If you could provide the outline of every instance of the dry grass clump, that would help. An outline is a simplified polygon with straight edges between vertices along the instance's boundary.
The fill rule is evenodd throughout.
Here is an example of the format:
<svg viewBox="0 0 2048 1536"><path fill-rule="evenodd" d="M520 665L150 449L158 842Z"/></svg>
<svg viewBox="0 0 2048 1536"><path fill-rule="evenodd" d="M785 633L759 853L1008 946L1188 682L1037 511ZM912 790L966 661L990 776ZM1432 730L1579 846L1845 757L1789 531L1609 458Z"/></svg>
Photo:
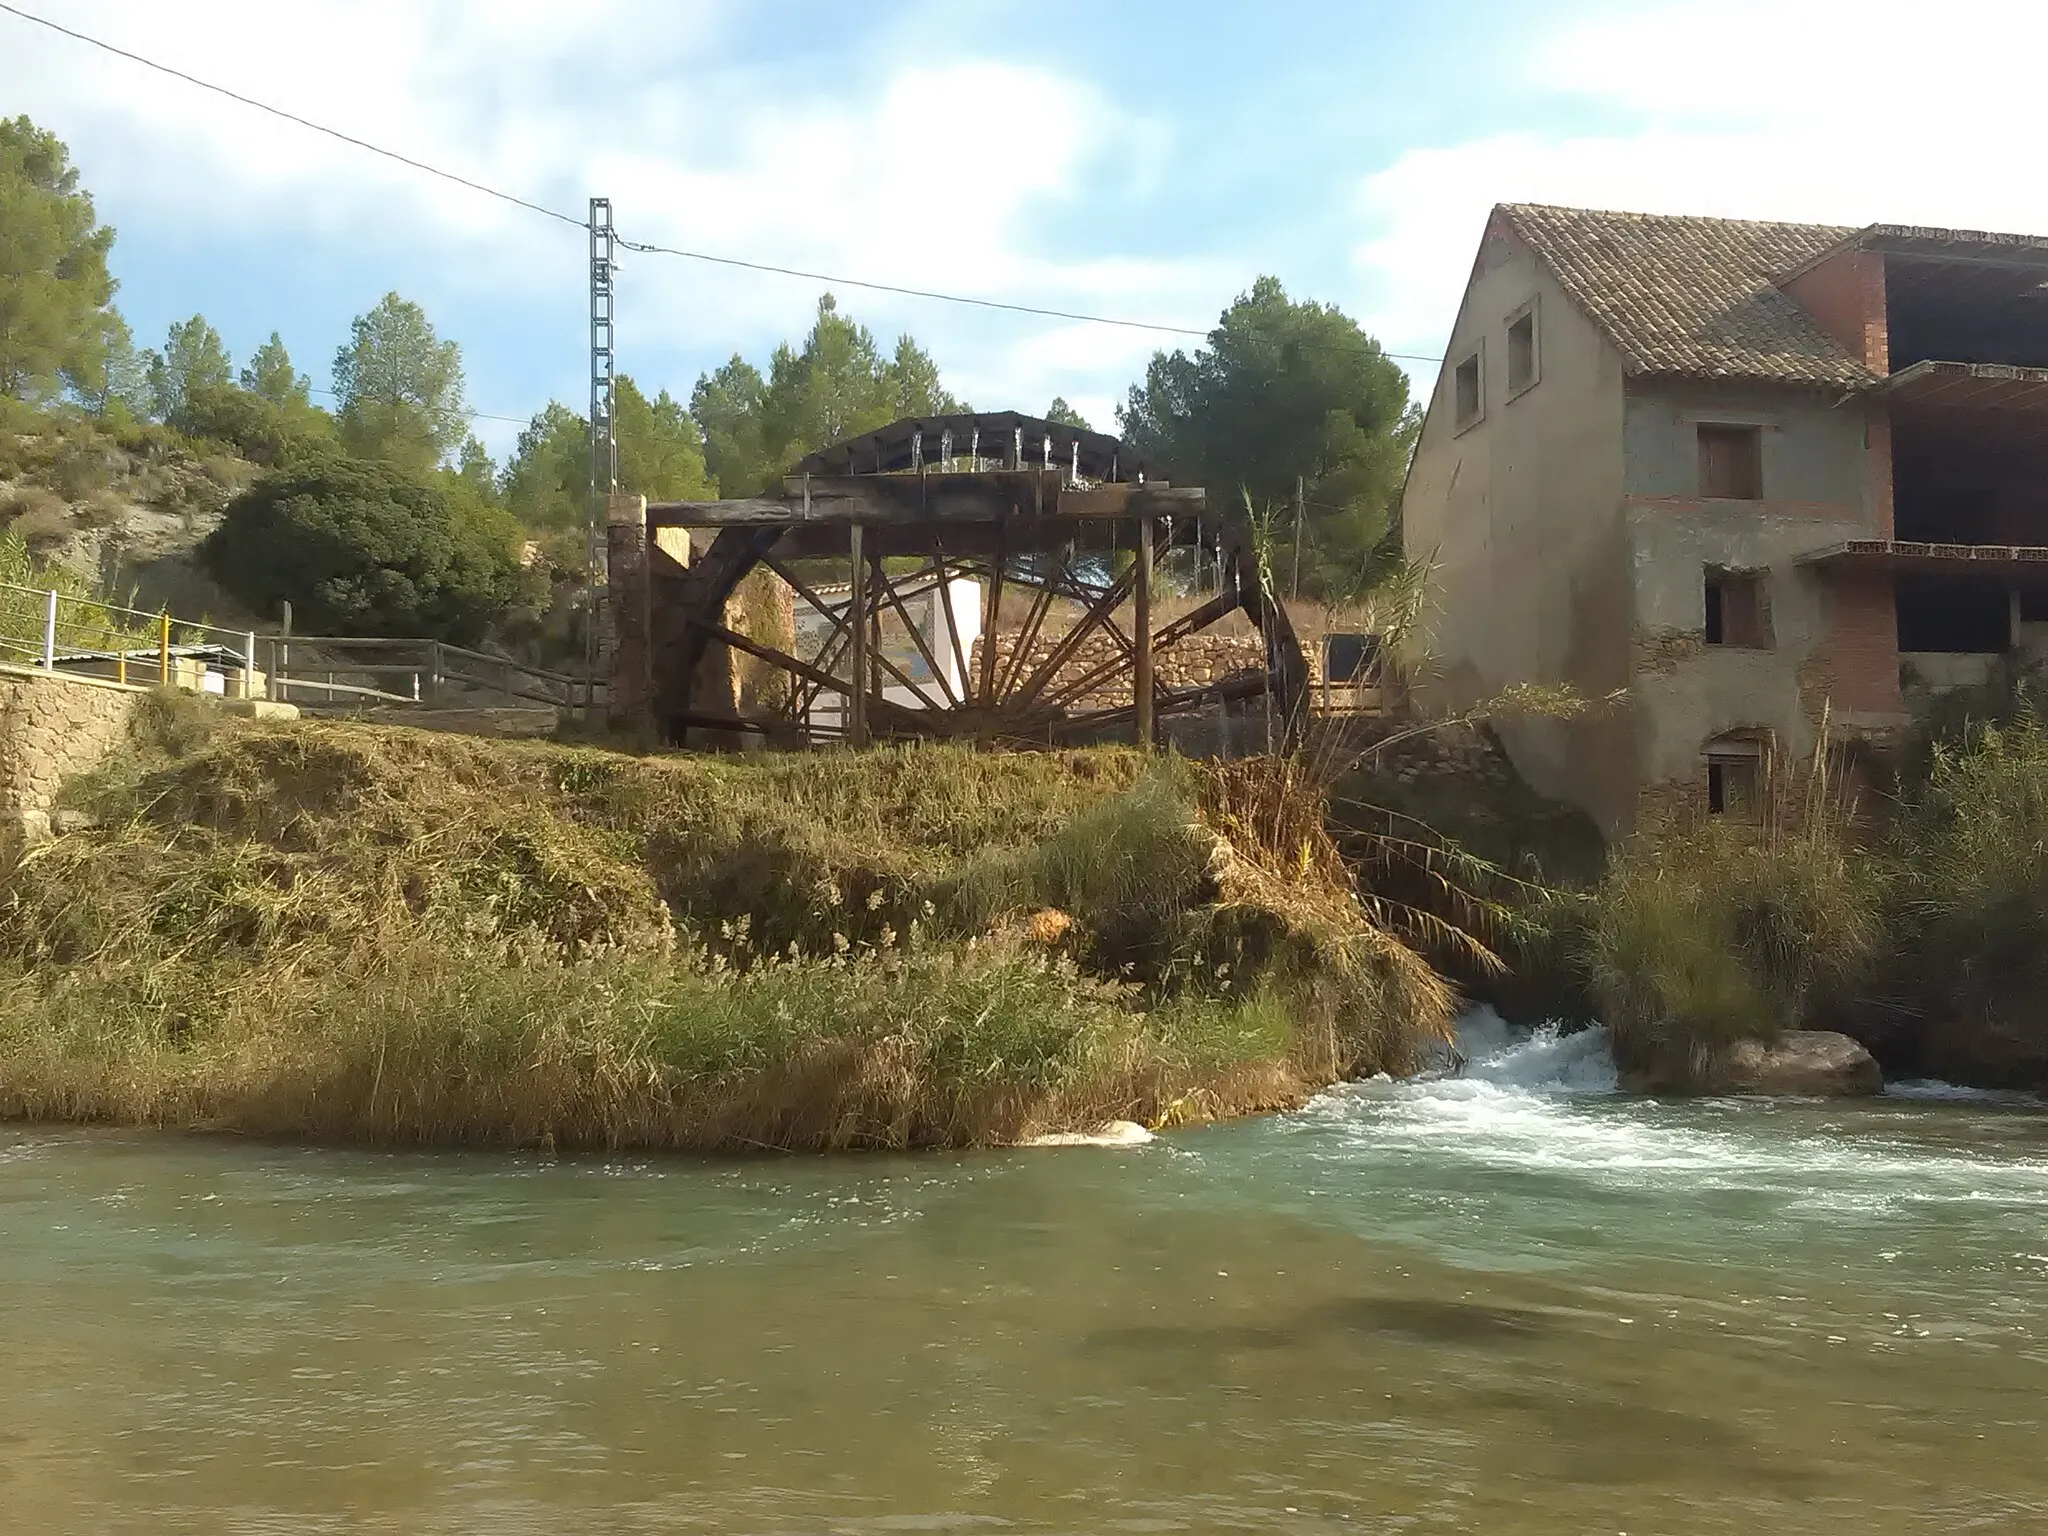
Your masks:
<svg viewBox="0 0 2048 1536"><path fill-rule="evenodd" d="M0 876L0 1114L216 1126L325 1139L715 1148L979 1145L1118 1117L1172 1123L1283 1106L1347 1072L1405 1068L1450 1019L1449 991L1423 959L1370 918L1324 837L1303 860L1242 828L1220 833L1225 804L1247 805L1261 767L1156 766L1120 751L992 756L944 746L767 758L657 758L349 724L205 728L159 700L123 759L73 793L102 824L38 848Z"/></svg>

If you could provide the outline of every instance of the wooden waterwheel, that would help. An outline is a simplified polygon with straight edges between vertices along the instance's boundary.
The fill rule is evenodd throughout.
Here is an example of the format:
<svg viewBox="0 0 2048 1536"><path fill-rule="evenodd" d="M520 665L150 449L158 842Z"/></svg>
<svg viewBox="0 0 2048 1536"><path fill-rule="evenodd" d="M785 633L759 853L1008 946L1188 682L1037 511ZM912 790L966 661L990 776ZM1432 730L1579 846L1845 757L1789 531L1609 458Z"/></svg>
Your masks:
<svg viewBox="0 0 2048 1536"><path fill-rule="evenodd" d="M1118 439L1009 413L909 419L807 458L768 496L654 505L612 527L613 602L644 609L644 657L636 664L631 622L621 628L620 666L644 668L644 684L614 682L614 701L640 695L655 725L673 742L720 742L750 731L790 745L909 737L967 739L986 745L1039 745L1121 738L1151 745L1162 719L1264 698L1285 733L1298 731L1306 706L1308 669L1289 620L1262 573L1243 522L1213 513L1202 490L1151 479ZM1159 659L1237 612L1259 638L1240 667L1190 686L1161 686ZM1199 564L1214 587L1167 620L1156 611L1155 570L1167 560Z"/></svg>

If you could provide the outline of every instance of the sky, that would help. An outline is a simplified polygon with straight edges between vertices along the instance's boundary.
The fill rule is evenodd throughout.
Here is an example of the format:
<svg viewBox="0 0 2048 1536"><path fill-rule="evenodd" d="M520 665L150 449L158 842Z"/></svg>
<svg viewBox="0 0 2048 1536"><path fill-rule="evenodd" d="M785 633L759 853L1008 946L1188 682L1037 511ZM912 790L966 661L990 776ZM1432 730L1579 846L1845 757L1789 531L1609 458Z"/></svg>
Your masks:
<svg viewBox="0 0 2048 1536"><path fill-rule="evenodd" d="M318 387L353 318L390 290L422 303L441 334L461 342L479 437L500 456L550 397L584 410L588 381L587 199L608 196L624 238L876 282L1201 330L1262 273L1359 318L1428 394L1489 207L1503 200L1854 224L1891 222L2048 234L2048 184L2031 155L2048 10L2036 0L1471 0L1423 5L1341 0L252 0L6 0L10 5L569 216L552 220L294 126L0 12L0 115L25 114L65 139L115 241L118 302L142 345L197 311L218 327L239 363L275 329ZM906 330L935 355L948 386L979 409L1041 410L1060 394L1102 429L1154 350L1196 338L1005 313L867 291L840 282L831 291L888 346ZM685 399L698 376L736 353L757 361L807 329L826 285L627 251L617 281L619 369Z"/></svg>

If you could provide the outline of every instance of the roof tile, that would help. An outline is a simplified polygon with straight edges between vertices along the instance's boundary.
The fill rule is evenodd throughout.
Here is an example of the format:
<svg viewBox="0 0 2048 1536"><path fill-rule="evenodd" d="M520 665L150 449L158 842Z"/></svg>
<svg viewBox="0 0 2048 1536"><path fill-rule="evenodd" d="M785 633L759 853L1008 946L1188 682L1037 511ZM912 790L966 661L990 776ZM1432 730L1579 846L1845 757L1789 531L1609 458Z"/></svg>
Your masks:
<svg viewBox="0 0 2048 1536"><path fill-rule="evenodd" d="M1632 373L1858 388L1874 382L1875 375L1823 330L1805 309L1776 286L1776 281L1858 232L1833 226L1610 212L1511 203L1498 210L1553 271L1567 295L1603 329Z"/></svg>

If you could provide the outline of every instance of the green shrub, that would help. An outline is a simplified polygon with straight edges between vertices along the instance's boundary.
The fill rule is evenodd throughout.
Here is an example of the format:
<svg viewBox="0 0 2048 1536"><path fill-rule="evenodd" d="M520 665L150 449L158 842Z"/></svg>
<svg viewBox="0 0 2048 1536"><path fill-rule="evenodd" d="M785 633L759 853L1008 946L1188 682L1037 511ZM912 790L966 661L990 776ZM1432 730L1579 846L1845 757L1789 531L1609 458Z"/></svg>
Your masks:
<svg viewBox="0 0 2048 1536"><path fill-rule="evenodd" d="M176 428L190 437L227 446L238 458L270 469L334 443L333 419L315 408L297 403L280 405L247 390L230 385L204 384L192 390L177 418Z"/></svg>
<svg viewBox="0 0 2048 1536"><path fill-rule="evenodd" d="M201 547L204 561L223 586L254 612L272 614L289 599L302 629L314 633L433 637L473 644L527 594L530 582L518 559L517 530L510 517L459 487L419 482L387 464L325 452L270 473L229 504L222 522Z"/></svg>
<svg viewBox="0 0 2048 1536"><path fill-rule="evenodd" d="M1623 1067L1660 1074L1700 1075L1707 1063L1741 1039L1774 1039L1780 1031L1812 1024L1817 1008L1862 976L1881 942L1883 889L1879 870L1852 852L1841 817L1822 814L1796 829L1749 826L1715 818L1656 842L1641 842L1623 851L1596 893L1582 943L1589 980Z"/></svg>
<svg viewBox="0 0 2048 1536"><path fill-rule="evenodd" d="M2039 1009L2048 992L2048 730L2031 707L2021 706L2006 725L1983 724L1962 734L1961 741L1934 745L1926 780L1903 796L1883 851L1896 875L1893 929L1904 961L1898 984L1924 1005L1939 1009L2007 1012Z"/></svg>

